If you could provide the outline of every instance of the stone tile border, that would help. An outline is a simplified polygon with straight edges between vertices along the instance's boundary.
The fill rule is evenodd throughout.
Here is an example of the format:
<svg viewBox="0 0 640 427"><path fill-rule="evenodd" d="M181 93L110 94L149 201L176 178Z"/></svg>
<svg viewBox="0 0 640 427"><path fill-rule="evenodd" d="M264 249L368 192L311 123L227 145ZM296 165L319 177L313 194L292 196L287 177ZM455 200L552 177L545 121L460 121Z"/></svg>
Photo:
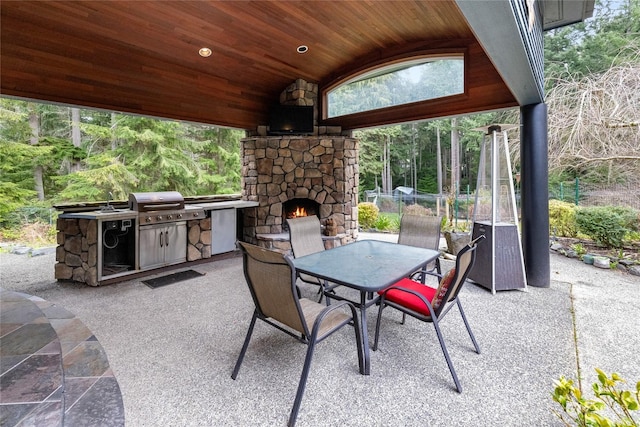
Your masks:
<svg viewBox="0 0 640 427"><path fill-rule="evenodd" d="M109 365L106 353L91 331L74 315L63 308L35 296L0 289L0 425L8 427L19 425L70 426L75 425L125 426L123 400L118 383Z"/></svg>

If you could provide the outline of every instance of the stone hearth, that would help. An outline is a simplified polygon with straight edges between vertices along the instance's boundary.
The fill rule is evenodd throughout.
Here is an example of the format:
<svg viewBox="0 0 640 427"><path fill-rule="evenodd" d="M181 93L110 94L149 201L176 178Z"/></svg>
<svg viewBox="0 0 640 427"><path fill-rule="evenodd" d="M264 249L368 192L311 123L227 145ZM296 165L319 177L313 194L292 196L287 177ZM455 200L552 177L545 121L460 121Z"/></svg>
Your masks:
<svg viewBox="0 0 640 427"><path fill-rule="evenodd" d="M243 183L242 196L243 200L259 202L259 207L245 209L243 239L248 242L258 244L257 235L283 233L283 205L286 201L298 198L309 199L319 203L319 219L324 226L327 219L333 218L337 226L339 235L343 236L345 242L354 240L357 236L358 164L358 143L354 138L343 136L275 136L246 138L242 140L242 169Z"/></svg>

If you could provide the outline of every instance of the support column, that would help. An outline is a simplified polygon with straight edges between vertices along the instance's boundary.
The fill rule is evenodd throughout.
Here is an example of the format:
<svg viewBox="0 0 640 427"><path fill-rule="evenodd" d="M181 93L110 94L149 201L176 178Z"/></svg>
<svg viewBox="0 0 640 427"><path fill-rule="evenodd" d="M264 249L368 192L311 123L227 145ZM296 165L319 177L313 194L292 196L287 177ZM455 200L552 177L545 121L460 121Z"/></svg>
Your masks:
<svg viewBox="0 0 640 427"><path fill-rule="evenodd" d="M550 287L549 223L548 184L548 155L547 106L543 103L521 106L521 140L520 144L521 156L521 206L523 254L528 285L536 287Z"/></svg>

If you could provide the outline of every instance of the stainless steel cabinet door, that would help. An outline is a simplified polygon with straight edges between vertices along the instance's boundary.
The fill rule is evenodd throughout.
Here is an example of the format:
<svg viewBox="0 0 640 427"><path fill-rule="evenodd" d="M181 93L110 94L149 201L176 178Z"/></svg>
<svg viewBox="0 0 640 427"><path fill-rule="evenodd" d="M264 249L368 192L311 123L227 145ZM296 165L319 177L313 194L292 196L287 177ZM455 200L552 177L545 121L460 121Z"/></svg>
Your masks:
<svg viewBox="0 0 640 427"><path fill-rule="evenodd" d="M186 262L187 240L187 228L185 220L175 223L165 224L165 226L163 242L165 253L164 261L165 265L169 265Z"/></svg>
<svg viewBox="0 0 640 427"><path fill-rule="evenodd" d="M236 209L224 209L220 210L211 210L212 243L211 254L218 254L228 252L235 250L236 240Z"/></svg>
<svg viewBox="0 0 640 427"><path fill-rule="evenodd" d="M168 265L186 262L187 227L185 221L181 221L174 223L166 223L153 225L141 226L139 232L139 268L143 270L162 267Z"/></svg>
<svg viewBox="0 0 640 427"><path fill-rule="evenodd" d="M139 230L139 268L142 270L160 267L164 264L164 248L161 244L161 240L164 236L165 224L160 224L156 225L141 226Z"/></svg>

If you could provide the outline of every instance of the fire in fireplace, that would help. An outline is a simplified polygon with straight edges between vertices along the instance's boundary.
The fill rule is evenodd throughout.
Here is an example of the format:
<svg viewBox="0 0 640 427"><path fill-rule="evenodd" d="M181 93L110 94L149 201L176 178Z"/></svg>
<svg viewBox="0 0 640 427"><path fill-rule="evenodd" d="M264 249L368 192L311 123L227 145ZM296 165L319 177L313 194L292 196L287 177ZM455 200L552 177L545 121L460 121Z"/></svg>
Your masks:
<svg viewBox="0 0 640 427"><path fill-rule="evenodd" d="M305 208L301 207L297 207L296 209L288 214L287 213L287 218L293 218L304 217L308 216L308 213L307 213Z"/></svg>
<svg viewBox="0 0 640 427"><path fill-rule="evenodd" d="M315 215L320 218L319 208L319 204L313 200L301 198L297 198L289 200L283 203L283 224L286 229L286 219Z"/></svg>

